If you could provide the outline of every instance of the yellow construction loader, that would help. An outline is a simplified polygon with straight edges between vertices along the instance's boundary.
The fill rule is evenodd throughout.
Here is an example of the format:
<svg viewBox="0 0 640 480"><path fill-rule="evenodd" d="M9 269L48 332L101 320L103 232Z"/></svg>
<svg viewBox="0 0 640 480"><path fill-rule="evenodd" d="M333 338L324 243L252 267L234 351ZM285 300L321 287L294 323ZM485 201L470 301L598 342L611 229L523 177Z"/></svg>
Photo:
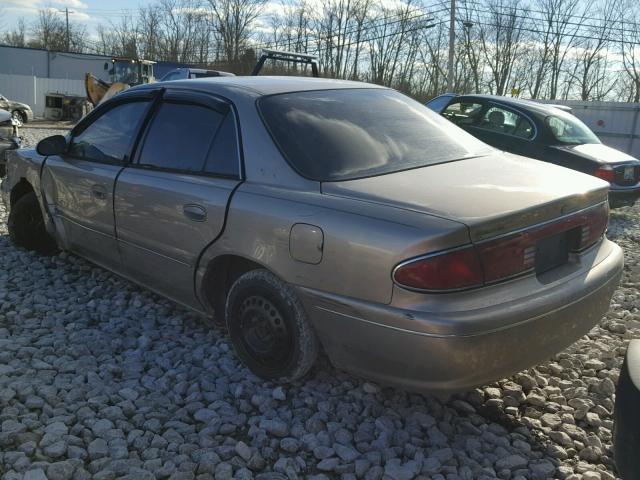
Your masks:
<svg viewBox="0 0 640 480"><path fill-rule="evenodd" d="M154 62L147 60L137 59L122 57L115 57L111 59L111 65L105 62L105 70L109 70L111 84L99 79L90 73L86 73L85 78L85 86L88 100L95 106L122 91L136 85L150 83L154 82L153 68Z"/></svg>

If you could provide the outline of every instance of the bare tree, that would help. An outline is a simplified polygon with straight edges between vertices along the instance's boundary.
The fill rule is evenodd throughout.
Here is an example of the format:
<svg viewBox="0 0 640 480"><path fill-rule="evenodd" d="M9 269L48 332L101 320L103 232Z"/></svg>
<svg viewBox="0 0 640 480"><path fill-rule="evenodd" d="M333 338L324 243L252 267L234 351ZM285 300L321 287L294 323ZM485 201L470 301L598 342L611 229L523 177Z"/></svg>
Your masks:
<svg viewBox="0 0 640 480"><path fill-rule="evenodd" d="M490 0L488 7L488 21L484 23L479 22L479 38L485 63L491 74L488 84L489 91L497 95L505 95L512 76L514 64L523 49L523 38L524 20L526 16L526 10L521 5L519 0L513 0L508 3L504 0Z"/></svg>
<svg viewBox="0 0 640 480"><path fill-rule="evenodd" d="M49 50L66 51L68 45L70 51L77 52L83 52L86 48L86 27L73 22L69 22L68 30L65 22L56 10L51 8L47 8L38 10L38 19L34 24L32 30L33 39L28 45Z"/></svg>
<svg viewBox="0 0 640 480"><path fill-rule="evenodd" d="M5 33L2 38L2 42L7 45L11 46L22 47L26 47L27 45L26 30L27 32L26 24L24 18L20 18L17 22L16 26L11 30Z"/></svg>
<svg viewBox="0 0 640 480"><path fill-rule="evenodd" d="M631 98L633 102L640 102L640 50L638 47L640 44L640 29L637 28L640 23L640 11L637 3L633 1L623 3L622 8L625 13L625 17L628 21L621 23L620 48L620 54L622 58L623 68L628 80L628 98Z"/></svg>
<svg viewBox="0 0 640 480"><path fill-rule="evenodd" d="M252 32L252 27L263 10L266 0L208 0L211 7L213 23L216 33L219 37L221 49L224 55L226 61L232 64L239 64L243 50L249 46L249 42Z"/></svg>

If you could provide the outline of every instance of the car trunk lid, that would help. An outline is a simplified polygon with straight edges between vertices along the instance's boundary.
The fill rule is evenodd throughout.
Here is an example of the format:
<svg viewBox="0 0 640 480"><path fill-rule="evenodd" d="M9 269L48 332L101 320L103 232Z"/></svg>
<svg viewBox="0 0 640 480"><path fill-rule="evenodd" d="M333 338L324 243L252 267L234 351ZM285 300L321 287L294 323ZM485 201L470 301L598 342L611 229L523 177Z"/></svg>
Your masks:
<svg viewBox="0 0 640 480"><path fill-rule="evenodd" d="M339 182L326 182L322 184L322 193L393 206L461 222L468 226L472 242L479 242L528 227L549 221L606 201L609 185L600 179L561 167L505 153L496 152L491 155L467 159L373 177Z"/></svg>
<svg viewBox="0 0 640 480"><path fill-rule="evenodd" d="M572 154L595 162L611 172L611 183L620 186L629 186L636 185L640 180L640 160L623 152L602 144L582 144L580 145L572 145L552 146L551 148Z"/></svg>

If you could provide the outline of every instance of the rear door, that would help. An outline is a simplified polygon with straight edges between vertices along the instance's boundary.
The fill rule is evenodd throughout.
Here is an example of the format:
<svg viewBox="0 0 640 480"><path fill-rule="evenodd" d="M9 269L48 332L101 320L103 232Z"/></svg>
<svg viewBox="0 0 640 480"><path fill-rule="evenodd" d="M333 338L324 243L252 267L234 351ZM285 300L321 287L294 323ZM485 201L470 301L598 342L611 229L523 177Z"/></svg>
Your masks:
<svg viewBox="0 0 640 480"><path fill-rule="evenodd" d="M227 205L234 190L241 181L241 162L236 117L231 105L214 97L200 93L167 91L157 108L142 138L136 161L124 170L118 179L115 192L115 216L118 241L126 274L164 295L186 304L198 306L194 293L194 273L200 253L219 236L224 226Z"/></svg>
<svg viewBox="0 0 640 480"><path fill-rule="evenodd" d="M490 103L475 120L475 121L467 127L469 132L486 143L493 146L498 149L517 154L526 155L531 149L531 143L536 133L534 123L522 113L501 105Z"/></svg>
<svg viewBox="0 0 640 480"><path fill-rule="evenodd" d="M137 135L152 102L152 92L136 95L129 95L105 105L78 125L70 134L68 151L64 155L48 157L44 164L41 183L45 200L56 224L58 236L66 247L110 269L119 270L120 263L115 234L113 210L113 195L115 180L128 161Z"/></svg>

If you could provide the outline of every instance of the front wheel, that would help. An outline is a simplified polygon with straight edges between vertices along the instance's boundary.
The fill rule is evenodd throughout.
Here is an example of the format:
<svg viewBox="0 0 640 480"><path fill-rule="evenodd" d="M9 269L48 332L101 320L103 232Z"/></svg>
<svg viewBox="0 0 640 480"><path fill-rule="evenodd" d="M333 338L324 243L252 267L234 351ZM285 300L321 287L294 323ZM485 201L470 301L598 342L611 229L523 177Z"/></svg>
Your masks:
<svg viewBox="0 0 640 480"><path fill-rule="evenodd" d="M19 198L11 208L8 220L8 229L10 238L14 245L45 255L51 255L57 251L57 246L55 241L46 230L40 206L35 193L31 192Z"/></svg>
<svg viewBox="0 0 640 480"><path fill-rule="evenodd" d="M18 110L14 110L11 114L12 119L17 123L17 126L22 126L26 121L26 117L23 113Z"/></svg>
<svg viewBox="0 0 640 480"><path fill-rule="evenodd" d="M225 316L230 338L240 359L252 372L261 378L283 382L291 382L303 377L309 370L317 358L319 347L318 340L301 303L294 290L287 284L267 270L260 269L250 271L240 276L232 286L226 299Z"/></svg>

